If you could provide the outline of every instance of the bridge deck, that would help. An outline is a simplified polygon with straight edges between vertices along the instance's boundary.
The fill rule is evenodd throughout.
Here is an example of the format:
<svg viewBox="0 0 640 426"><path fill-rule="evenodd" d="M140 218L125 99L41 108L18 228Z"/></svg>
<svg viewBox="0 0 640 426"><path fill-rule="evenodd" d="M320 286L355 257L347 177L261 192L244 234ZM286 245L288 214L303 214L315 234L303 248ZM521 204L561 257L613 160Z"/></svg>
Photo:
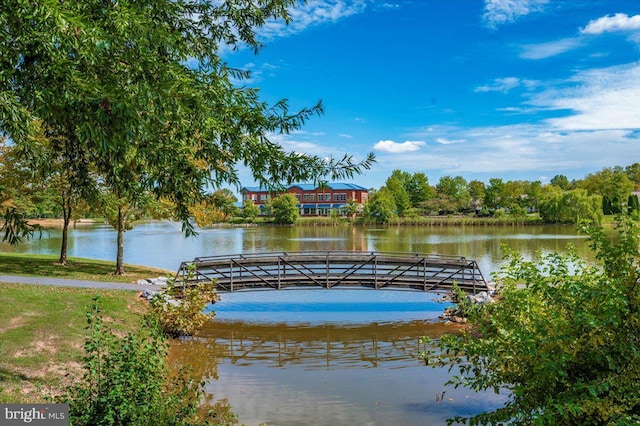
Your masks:
<svg viewBox="0 0 640 426"><path fill-rule="evenodd" d="M327 289L338 287L399 288L426 291L441 291L451 289L454 282L464 291L475 293L488 289L487 283L476 262L463 257L432 254L334 251L322 252L286 252L199 257L189 262L182 263L176 277L176 285L189 285L212 280L216 281L218 293L252 289L281 289L293 287L319 287Z"/></svg>

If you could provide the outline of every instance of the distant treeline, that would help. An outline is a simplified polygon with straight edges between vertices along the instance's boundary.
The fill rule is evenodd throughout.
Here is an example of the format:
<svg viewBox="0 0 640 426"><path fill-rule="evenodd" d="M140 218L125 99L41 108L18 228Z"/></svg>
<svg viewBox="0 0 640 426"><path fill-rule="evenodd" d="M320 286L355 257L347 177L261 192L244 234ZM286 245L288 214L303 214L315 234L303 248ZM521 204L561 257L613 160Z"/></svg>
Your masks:
<svg viewBox="0 0 640 426"><path fill-rule="evenodd" d="M605 168L582 179L570 181L566 176L560 174L555 176L546 184L536 181L518 180L506 181L500 178L490 178L488 184L478 180L468 181L461 176L442 176L435 186L431 185L426 174L419 172L413 174L399 170L394 170L383 186L377 190L372 189L363 213L363 220L373 220L384 223L390 223L405 218L413 218L401 222L437 224L437 220L429 216L453 216L457 215L499 218L501 222L512 223L540 220L545 223L575 223L583 219L600 222L603 215L622 213L639 215L639 204L636 190L640 189L640 162L624 167ZM465 222L464 217L452 221Z"/></svg>

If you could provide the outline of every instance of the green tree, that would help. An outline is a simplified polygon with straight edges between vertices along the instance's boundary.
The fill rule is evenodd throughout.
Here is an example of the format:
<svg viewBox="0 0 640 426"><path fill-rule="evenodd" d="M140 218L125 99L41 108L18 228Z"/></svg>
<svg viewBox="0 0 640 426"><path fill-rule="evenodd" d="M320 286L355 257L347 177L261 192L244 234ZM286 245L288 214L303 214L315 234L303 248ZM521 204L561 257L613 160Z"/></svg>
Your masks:
<svg viewBox="0 0 640 426"><path fill-rule="evenodd" d="M613 168L605 168L598 172L589 174L583 179L577 183L578 187L586 189L589 194L596 194L601 196L603 200L603 207L610 206L610 211L605 211L604 214L614 214L622 212L628 200L628 196L635 186L621 167L615 167Z"/></svg>
<svg viewBox="0 0 640 426"><path fill-rule="evenodd" d="M396 215L395 198L389 189L383 186L380 190L371 194L368 202L365 206L365 215L371 220L378 223L388 223L390 219Z"/></svg>
<svg viewBox="0 0 640 426"><path fill-rule="evenodd" d="M357 202L353 199L349 199L347 203L344 208L345 214L347 216L353 219L357 215L359 208L359 206Z"/></svg>
<svg viewBox="0 0 640 426"><path fill-rule="evenodd" d="M495 209L501 207L504 196L504 189L505 185L502 179L498 178L490 178L489 181L489 185L486 187L485 192L484 204L487 208L491 209Z"/></svg>
<svg viewBox="0 0 640 426"><path fill-rule="evenodd" d="M21 243L24 238L29 238L33 236L34 230L35 228L26 221L20 213L19 214L15 208L4 208L0 213L0 232L3 235L2 242L6 242L12 245L17 245Z"/></svg>
<svg viewBox="0 0 640 426"><path fill-rule="evenodd" d="M249 221L252 222L259 216L260 210L258 206L254 204L252 200L248 199L243 202L242 209L242 216Z"/></svg>
<svg viewBox="0 0 640 426"><path fill-rule="evenodd" d="M501 201L501 206L507 208L512 209L516 206L520 206L525 202L523 197L525 189L524 181L507 181L504 185L503 189L503 193Z"/></svg>
<svg viewBox="0 0 640 426"><path fill-rule="evenodd" d="M87 160L78 156L83 152L75 151L63 152L53 148L67 142L65 138L74 137L67 128L67 132L57 132L47 127L45 123L37 121L31 125L33 130L29 143L15 147L19 154L24 168L29 169L33 178L43 183L37 194L32 194L32 199L45 198L50 198L56 206L62 217L62 230L59 263L63 265L67 265L68 232L71 221L77 214L84 201L97 201L98 194L95 185L95 177L89 167L79 169L75 167L76 163ZM82 174L75 173L82 170Z"/></svg>
<svg viewBox="0 0 640 426"><path fill-rule="evenodd" d="M288 193L284 193L272 199L272 210L274 218L274 222L280 224L294 224L299 217L298 202L297 198L292 194Z"/></svg>
<svg viewBox="0 0 640 426"><path fill-rule="evenodd" d="M560 188L553 185L549 185L539 202L539 207L540 215L544 222L551 223L558 223L577 224L584 220L590 221L596 223L600 223L602 219L602 208L601 210L602 198L598 195L588 195L585 189L577 189L563 192Z"/></svg>
<svg viewBox="0 0 640 426"><path fill-rule="evenodd" d="M256 30L270 19L290 19L288 9L296 0L266 0L248 5L243 2L189 2L162 0L152 2L87 0L78 2L6 0L0 11L0 76L0 130L18 144L28 144L33 131L34 119L41 120L53 133L66 135L51 148L58 154L81 160L70 163L72 174L89 177L89 169L95 168L96 178L124 203L135 205L139 196L151 192L158 198L167 197L175 207L174 216L182 222L185 233L190 236L194 232L189 221L189 206L205 197L207 187L220 187L224 182L240 186L235 164L244 163L260 185L276 187L296 181L315 181L328 177L332 180L348 178L372 165L373 154L358 163L349 155L336 159L288 152L268 138L271 133L289 133L299 128L310 118L323 112L321 103L291 114L285 100L269 105L259 99L259 90L234 83L250 77L248 73L230 68L219 57L221 45L236 48L243 44L258 51L261 46L256 39Z"/></svg>
<svg viewBox="0 0 640 426"><path fill-rule="evenodd" d="M419 207L421 203L425 202L435 196L435 189L429 185L428 178L426 174L420 172L418 173L414 173L406 184L406 189L409 195L412 207Z"/></svg>
<svg viewBox="0 0 640 426"><path fill-rule="evenodd" d="M637 217L640 215L640 201L637 194L630 194L628 202L629 214L633 215Z"/></svg>
<svg viewBox="0 0 640 426"><path fill-rule="evenodd" d="M526 196L525 203L526 206L531 208L535 211L538 210L538 203L543 191L541 181L534 181L528 182L525 186L525 192Z"/></svg>
<svg viewBox="0 0 640 426"><path fill-rule="evenodd" d="M16 172L16 158L15 151L8 146L4 138L0 136L0 232L3 235L2 242L7 242L11 245L18 245L25 238L30 238L33 234L33 227L28 224L24 217L24 211L18 205L15 199L28 185L24 180L24 174Z"/></svg>
<svg viewBox="0 0 640 426"><path fill-rule="evenodd" d="M456 210L461 210L466 209L470 206L471 199L467 182L463 177L459 176L454 177L446 176L442 176L436 186L439 198L448 198Z"/></svg>
<svg viewBox="0 0 640 426"><path fill-rule="evenodd" d="M637 162L625 167L625 171L629 179L633 182L635 186L635 190L640 190L640 163Z"/></svg>
<svg viewBox="0 0 640 426"><path fill-rule="evenodd" d="M229 221L232 217L238 214L238 209L236 205L237 199L231 190L227 189L219 189L208 195L201 201L190 208L195 221L199 227L203 227L210 226L215 223L225 222Z"/></svg>
<svg viewBox="0 0 640 426"><path fill-rule="evenodd" d="M459 335L447 335L440 342L441 355L433 352L423 354L426 361L435 365L457 365L461 374L451 379L449 383L466 386L476 391L491 390L509 395L504 406L466 419L456 418L451 420L468 421L472 424L533 424L568 425L637 424L640 420L640 296L638 289L640 278L640 227L638 223L619 216L618 236L613 240L605 235L602 227L587 227L597 264L583 260L572 254L548 254L539 261L525 261L522 255L507 251L509 261L496 278L500 291L499 301L469 315L473 327Z"/></svg>
<svg viewBox="0 0 640 426"><path fill-rule="evenodd" d="M407 191L407 187L411 179L411 175L409 173L398 170L394 170L389 178L385 181L385 187L393 194L395 201L396 211L399 216L404 216L405 212L411 207L411 202L409 194Z"/></svg>
<svg viewBox="0 0 640 426"><path fill-rule="evenodd" d="M567 190L571 188L571 184L567 177L565 175L559 174L560 175L556 175L550 180L550 184L558 187L563 190Z"/></svg>
<svg viewBox="0 0 640 426"><path fill-rule="evenodd" d="M486 185L482 182L478 180L473 180L468 183L469 190L469 194L471 198L471 203L475 209L481 206L484 200L485 194Z"/></svg>

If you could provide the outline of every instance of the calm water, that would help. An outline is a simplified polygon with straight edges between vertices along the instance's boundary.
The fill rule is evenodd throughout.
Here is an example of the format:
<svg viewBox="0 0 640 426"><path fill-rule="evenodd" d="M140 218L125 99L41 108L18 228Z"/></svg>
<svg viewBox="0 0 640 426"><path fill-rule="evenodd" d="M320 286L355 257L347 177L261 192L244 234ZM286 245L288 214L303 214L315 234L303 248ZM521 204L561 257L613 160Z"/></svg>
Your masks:
<svg viewBox="0 0 640 426"><path fill-rule="evenodd" d="M501 262L503 244L529 257L534 256L537 251L564 251L568 243L575 245L580 255L589 256L585 236L577 234L573 226L481 227L411 227L369 228L344 226L336 227L258 227L221 228L202 230L196 238L186 238L182 235L179 224L170 222L156 222L139 225L125 233L125 262L158 267L174 271L178 269L181 262L199 256L277 251L336 250L420 252L460 255L477 260L483 272L487 275L496 270ZM116 234L109 225L84 225L70 231L68 256L115 260L116 252ZM41 239L35 238L15 248L0 243L0 251L9 251L58 254L60 247L60 231L54 229L45 233Z"/></svg>
<svg viewBox="0 0 640 426"><path fill-rule="evenodd" d="M500 405L504 397L490 393L476 394L467 390L443 386L450 373L445 370L426 368L419 358L421 336L438 337L453 330L436 319L446 305L437 301L438 296L414 291L332 290L287 290L224 294L221 302L215 305L216 319L195 338L173 347L172 360L175 366L188 365L205 380L209 403L221 407L232 406L241 423L253 426L263 422L272 425L441 425L449 416L471 414ZM577 235L573 227L562 226L457 228L265 227L204 229L197 238L185 239L176 223L162 222L140 225L125 234L125 262L176 270L181 262L199 256L270 251L341 250L392 251L453 254L477 260L485 276L489 277L501 264L503 244L531 258L538 252L564 251L568 243L576 246L578 253L586 257L590 255L584 236ZM99 225L73 229L70 234L69 256L115 260L115 233L110 227ZM54 230L15 249L2 245L0 250L58 254L60 241L59 231Z"/></svg>

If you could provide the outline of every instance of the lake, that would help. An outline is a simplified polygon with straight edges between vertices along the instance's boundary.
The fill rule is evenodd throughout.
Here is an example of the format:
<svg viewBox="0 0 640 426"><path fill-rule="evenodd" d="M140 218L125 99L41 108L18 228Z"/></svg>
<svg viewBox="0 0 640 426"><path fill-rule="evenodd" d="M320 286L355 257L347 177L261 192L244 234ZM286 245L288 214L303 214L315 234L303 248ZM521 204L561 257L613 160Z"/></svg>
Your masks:
<svg viewBox="0 0 640 426"><path fill-rule="evenodd" d="M437 319L447 305L439 301L440 295L409 291L356 290L358 289L263 291L227 294L214 307L217 317L200 334L173 347L171 360L174 366L187 365L205 381L209 402L220 407L230 405L243 424L296 425L441 425L451 416L476 413L500 405L506 397L487 392L479 394L443 385L452 372L425 367L419 356L421 335L436 338L455 329ZM152 222L139 225L125 234L125 262L157 267L176 271L181 262L200 256L277 251L346 250L452 254L475 259L486 277L498 270L502 262L502 245L518 251L529 259L540 253L565 250L568 244L574 245L581 256L591 257L585 236L577 234L572 226L442 227L280 227L260 226L206 229L194 238L183 238L179 224L169 222ZM68 256L115 260L116 233L107 225L84 225L70 231ZM61 232L52 229L40 239L34 239L16 248L1 245L3 251L58 254Z"/></svg>

